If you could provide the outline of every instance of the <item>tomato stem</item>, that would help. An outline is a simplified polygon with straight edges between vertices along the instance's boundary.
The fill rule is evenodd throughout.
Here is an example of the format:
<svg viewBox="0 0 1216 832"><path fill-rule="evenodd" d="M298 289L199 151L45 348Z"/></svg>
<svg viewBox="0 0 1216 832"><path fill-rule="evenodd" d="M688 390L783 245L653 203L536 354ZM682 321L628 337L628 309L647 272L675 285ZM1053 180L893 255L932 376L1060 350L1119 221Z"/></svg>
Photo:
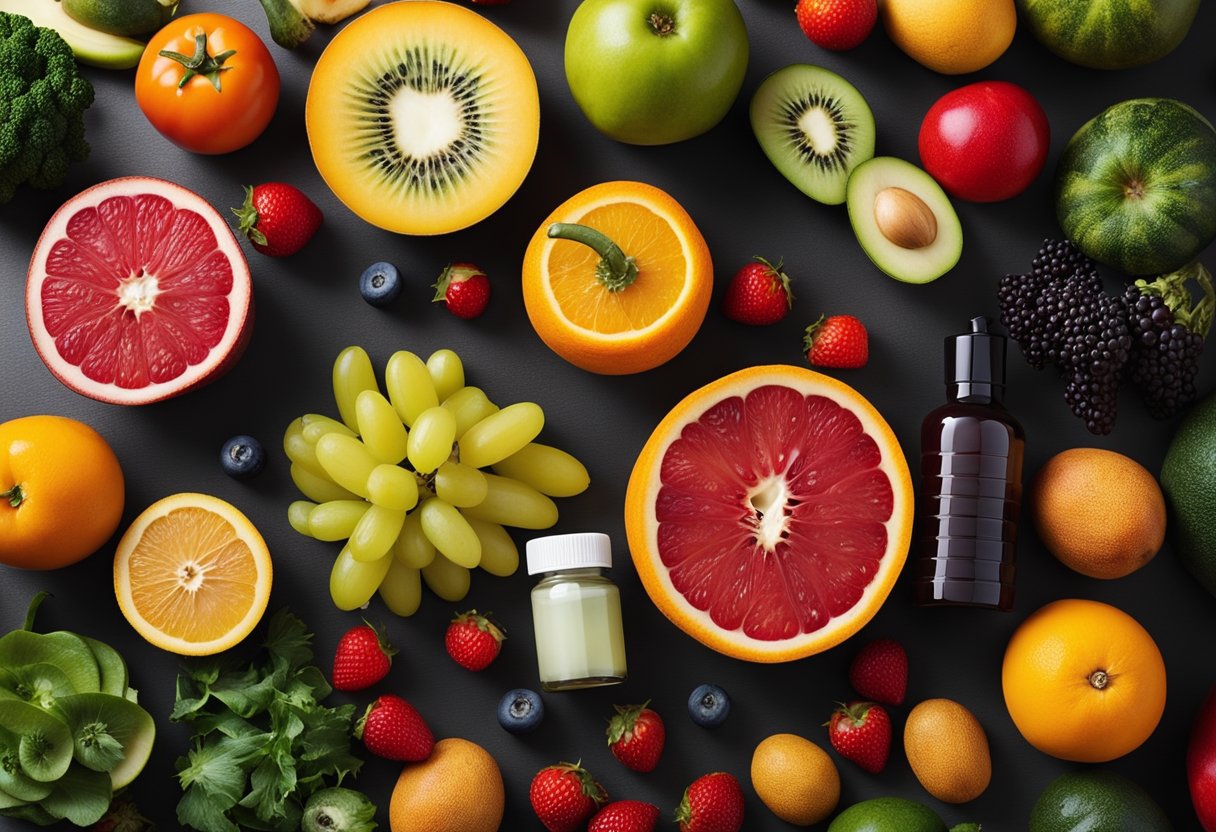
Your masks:
<svg viewBox="0 0 1216 832"><path fill-rule="evenodd" d="M26 496L21 484L14 484L8 491L0 492L0 500L7 500L12 508L18 508L24 500Z"/></svg>
<svg viewBox="0 0 1216 832"><path fill-rule="evenodd" d="M194 77L203 76L210 82L217 92L221 92L220 73L232 68L222 65L226 60L236 54L236 50L228 50L212 57L207 50L207 36L205 32L200 32L195 37L195 53L191 56L168 50L162 50L157 54L180 63L186 70L176 88L181 89Z"/></svg>
<svg viewBox="0 0 1216 832"><path fill-rule="evenodd" d="M594 250L601 258L595 269L597 279L611 293L622 291L630 286L636 280L639 270L634 258L626 255L620 247L604 234L590 227L572 223L555 223L549 226L547 233L550 238L570 240L586 245Z"/></svg>

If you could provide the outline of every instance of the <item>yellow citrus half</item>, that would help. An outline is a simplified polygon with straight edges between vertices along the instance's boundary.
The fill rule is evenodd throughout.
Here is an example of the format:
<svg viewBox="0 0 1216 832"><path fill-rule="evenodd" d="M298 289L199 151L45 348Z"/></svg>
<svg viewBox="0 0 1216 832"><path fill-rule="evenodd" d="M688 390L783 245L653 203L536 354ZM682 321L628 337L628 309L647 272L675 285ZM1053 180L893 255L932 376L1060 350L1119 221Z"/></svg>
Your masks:
<svg viewBox="0 0 1216 832"><path fill-rule="evenodd" d="M114 563L115 592L122 613L138 633L155 646L181 655L209 655L231 648L244 639L260 621L268 602L272 583L272 563L266 544L254 525L234 506L218 498L198 493L181 493L159 500L137 517L120 541Z"/></svg>

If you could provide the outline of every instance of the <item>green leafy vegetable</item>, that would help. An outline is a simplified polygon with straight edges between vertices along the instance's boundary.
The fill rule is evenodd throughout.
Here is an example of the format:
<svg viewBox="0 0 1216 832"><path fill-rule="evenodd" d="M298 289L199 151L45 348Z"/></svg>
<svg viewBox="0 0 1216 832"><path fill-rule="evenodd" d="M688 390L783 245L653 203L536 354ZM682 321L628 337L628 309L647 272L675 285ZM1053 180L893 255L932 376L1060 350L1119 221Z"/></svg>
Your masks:
<svg viewBox="0 0 1216 832"><path fill-rule="evenodd" d="M320 704L332 691L322 672L312 664L311 636L299 619L284 610L270 618L264 652L252 664L240 665L230 659L212 658L191 662L179 676L172 720L190 722L194 730L191 751L177 761L178 778L184 790L177 812L180 824L205 832L237 832L244 829L290 832L299 829L305 802L331 779L338 783L357 772L362 762L350 753L353 705L330 708Z"/></svg>

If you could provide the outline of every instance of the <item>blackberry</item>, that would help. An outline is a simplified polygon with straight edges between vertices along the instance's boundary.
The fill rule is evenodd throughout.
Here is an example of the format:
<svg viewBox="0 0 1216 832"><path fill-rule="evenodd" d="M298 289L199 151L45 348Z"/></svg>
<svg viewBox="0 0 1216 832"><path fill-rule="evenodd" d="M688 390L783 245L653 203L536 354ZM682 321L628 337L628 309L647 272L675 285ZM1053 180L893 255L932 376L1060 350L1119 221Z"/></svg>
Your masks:
<svg viewBox="0 0 1216 832"><path fill-rule="evenodd" d="M1128 324L1133 337L1132 357L1128 367L1127 377L1139 390L1149 412L1154 418L1168 419L1195 400L1197 391L1194 383L1216 300L1210 276L1201 265L1196 264L1188 268L1160 278L1150 283L1140 279L1126 288L1124 299L1128 312ZM1205 296L1193 306L1187 282L1195 278Z"/></svg>

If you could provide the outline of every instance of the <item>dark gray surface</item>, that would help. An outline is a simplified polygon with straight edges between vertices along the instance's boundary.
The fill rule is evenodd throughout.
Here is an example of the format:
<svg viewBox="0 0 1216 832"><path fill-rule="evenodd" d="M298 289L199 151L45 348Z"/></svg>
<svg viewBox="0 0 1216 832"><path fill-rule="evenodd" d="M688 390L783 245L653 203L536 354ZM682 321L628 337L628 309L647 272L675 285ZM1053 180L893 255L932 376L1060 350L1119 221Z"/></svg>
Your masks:
<svg viewBox="0 0 1216 832"><path fill-rule="evenodd" d="M906 642L912 665L908 703L942 695L971 707L988 733L995 767L992 786L965 808L940 805L919 788L897 744L886 772L874 777L841 760L842 808L868 796L897 795L926 801L952 822L975 819L996 832L1020 830L1041 787L1072 766L1040 754L1021 739L1002 705L999 670L1004 647L1017 622L1049 600L1080 596L1114 603L1147 626L1164 653L1170 684L1166 716L1147 744L1111 766L1146 786L1182 830L1196 827L1185 785L1183 754L1192 715L1213 680L1204 649L1216 627L1216 602L1182 571L1169 547L1136 575L1113 583L1086 579L1060 566L1024 527L1016 613L915 609L905 580L863 634L825 655L782 666L745 665L710 652L670 625L649 602L629 562L620 512L633 459L658 420L688 391L729 371L759 363L801 363L800 330L823 311L857 313L871 328L871 363L862 371L840 372L883 412L914 459L921 417L943 400L941 339L980 313L995 314L998 276L1025 268L1043 237L1058 234L1049 191L1050 174L1064 144L1078 126L1110 103L1136 96L1172 96L1216 118L1216 60L1202 34L1216 31L1216 8L1205 3L1187 41L1172 55L1149 68L1115 73L1080 69L1053 57L1023 30L997 64L964 79L939 76L910 61L877 30L862 48L842 55L825 53L804 40L785 0L738 0L750 29L752 60L741 96L724 122L704 137L670 147L635 148L600 138L576 110L561 73L563 35L576 0L518 0L484 11L520 41L539 76L543 110L540 153L525 186L503 210L473 229L433 240L398 237L363 224L332 197L313 169L304 135L303 106L310 69L328 31L296 55L271 46L284 80L280 107L269 130L248 149L222 157L191 156L160 138L134 105L130 73L89 70L99 99L86 118L93 156L55 193L24 193L0 212L0 420L36 413L65 414L91 423L114 445L128 478L124 525L152 501L171 493L196 489L231 500L251 517L271 544L276 570L271 609L289 604L316 632L320 664L327 667L338 637L358 616L334 610L326 580L337 546L304 539L287 527L285 506L296 498L278 442L289 419L308 411L334 412L329 383L331 359L348 343L364 344L379 368L393 350L457 349L475 382L501 403L534 399L547 410L544 439L581 455L593 475L589 492L562 502L559 531L604 530L613 536L626 612L631 680L619 689L545 696L548 718L537 735L515 739L496 726L495 702L509 687L537 685L528 597L531 579L477 577L466 605L495 610L511 633L503 655L490 669L475 676L456 667L443 652L442 632L453 607L428 594L418 616L395 620L376 601L370 616L385 619L400 652L388 681L375 690L332 700L365 703L378 691L400 693L416 704L439 736L465 736L486 746L500 763L507 785L506 829L539 829L526 799L529 779L545 763L581 758L614 797L654 801L668 818L686 784L708 770L731 770L746 786L748 830L784 830L747 786L751 749L769 733L791 730L827 746L823 724L834 701L850 696L846 665L866 639L892 635ZM89 184L124 174L151 174L185 184L222 209L240 202L242 184L279 178L300 185L324 209L326 224L306 252L290 260L270 260L247 249L255 283L258 322L246 356L222 381L179 399L141 409L112 407L79 397L53 380L30 346L22 310L25 266L41 227L61 201ZM958 205L966 234L963 260L949 276L923 288L893 282L874 269L854 241L845 212L808 201L771 167L750 135L746 102L767 72L796 61L822 63L850 78L869 99L878 121L878 152L915 160L920 118L939 94L974 79L1011 79L1031 89L1048 110L1054 134L1047 171L1029 192L1001 205ZM528 325L517 283L523 251L536 226L553 207L582 187L618 177L642 180L666 189L689 209L711 246L719 287L705 325L685 353L653 372L619 379L585 374L548 352ZM123 621L110 590L113 542L89 560L53 574L0 569L0 627L19 627L28 597L41 588L56 593L40 614L40 627L72 629L109 641L123 652L160 731L152 761L132 789L146 814L175 829L173 760L186 749L187 728L167 723L178 659L144 644ZM1011 353L1009 405L1026 427L1028 477L1052 454L1077 445L1116 449L1158 471L1173 426L1152 421L1129 395L1113 436L1093 438L1067 410L1056 378L1030 369L1015 350ZM785 258L798 295L793 313L778 326L755 330L730 323L717 307L731 273L754 254ZM602 732L612 704L649 698L666 719L670 739L660 768L650 776L628 772L609 755ZM464 323L430 302L429 282L452 259L473 259L490 274L495 293L485 317ZM272 453L266 473L247 485L226 478L216 459L223 440L246 431L259 437ZM373 259L393 260L408 278L407 290L391 311L377 311L360 300L357 275ZM687 693L703 680L727 687L735 703L726 726L712 733L695 727L684 712ZM356 784L385 808L399 766L372 758ZM217 0L213 4L269 36L257 3ZM1202 388L1215 386L1216 358L1206 358ZM893 712L898 733L908 708ZM0 819L4 832L22 825Z"/></svg>

